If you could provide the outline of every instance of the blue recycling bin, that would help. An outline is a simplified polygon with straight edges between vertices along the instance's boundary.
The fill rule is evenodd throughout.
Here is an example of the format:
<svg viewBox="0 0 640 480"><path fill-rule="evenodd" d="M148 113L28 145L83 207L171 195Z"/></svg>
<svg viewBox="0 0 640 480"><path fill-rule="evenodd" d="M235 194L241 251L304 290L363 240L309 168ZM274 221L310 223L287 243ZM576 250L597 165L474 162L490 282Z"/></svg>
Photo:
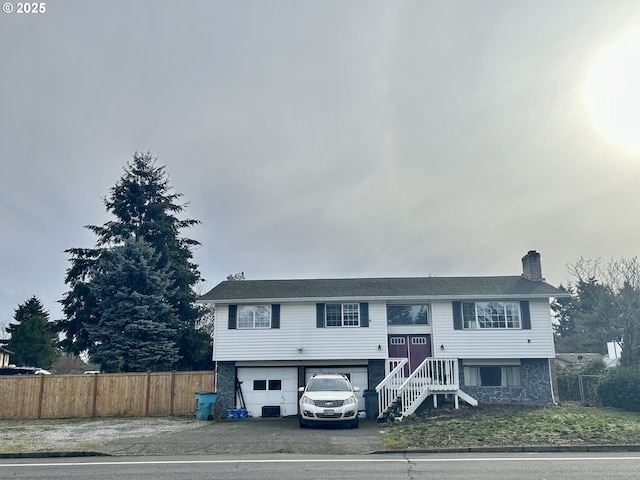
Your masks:
<svg viewBox="0 0 640 480"><path fill-rule="evenodd" d="M195 392L195 398L196 420L209 420L211 416L212 406L216 401L218 396L217 392Z"/></svg>

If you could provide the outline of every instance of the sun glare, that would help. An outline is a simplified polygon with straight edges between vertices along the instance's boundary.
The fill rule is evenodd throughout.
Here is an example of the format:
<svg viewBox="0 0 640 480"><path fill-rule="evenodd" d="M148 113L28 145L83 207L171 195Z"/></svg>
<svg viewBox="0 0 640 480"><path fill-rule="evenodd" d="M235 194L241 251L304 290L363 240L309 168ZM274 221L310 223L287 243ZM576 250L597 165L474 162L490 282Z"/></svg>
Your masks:
<svg viewBox="0 0 640 480"><path fill-rule="evenodd" d="M586 85L587 102L591 118L600 134L609 142L628 152L640 153L640 27L625 33L599 53L589 72Z"/></svg>

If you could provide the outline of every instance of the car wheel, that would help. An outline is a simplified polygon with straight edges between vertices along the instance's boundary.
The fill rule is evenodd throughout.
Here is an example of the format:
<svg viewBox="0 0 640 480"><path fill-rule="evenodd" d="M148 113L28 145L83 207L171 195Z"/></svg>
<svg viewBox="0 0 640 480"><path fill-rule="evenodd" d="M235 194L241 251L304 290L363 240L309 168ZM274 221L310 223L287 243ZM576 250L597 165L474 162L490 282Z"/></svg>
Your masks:
<svg viewBox="0 0 640 480"><path fill-rule="evenodd" d="M302 417L300 417L299 422L299 427L302 428L308 428L309 424L302 419Z"/></svg>

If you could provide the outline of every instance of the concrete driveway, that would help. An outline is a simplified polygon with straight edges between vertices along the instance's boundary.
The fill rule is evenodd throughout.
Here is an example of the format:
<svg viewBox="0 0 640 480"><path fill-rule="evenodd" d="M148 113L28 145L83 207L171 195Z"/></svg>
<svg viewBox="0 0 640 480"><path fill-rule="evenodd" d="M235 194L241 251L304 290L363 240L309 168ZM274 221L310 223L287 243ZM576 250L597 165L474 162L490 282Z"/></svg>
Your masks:
<svg viewBox="0 0 640 480"><path fill-rule="evenodd" d="M297 418L248 418L235 420L223 420L215 422L203 422L202 426L191 430L150 436L115 440L102 444L97 450L102 453L117 455L160 455L257 454L281 453L294 454L363 454L384 450L384 446L379 432L380 428L375 420L360 419L360 429L351 429L340 426L324 426L299 429Z"/></svg>

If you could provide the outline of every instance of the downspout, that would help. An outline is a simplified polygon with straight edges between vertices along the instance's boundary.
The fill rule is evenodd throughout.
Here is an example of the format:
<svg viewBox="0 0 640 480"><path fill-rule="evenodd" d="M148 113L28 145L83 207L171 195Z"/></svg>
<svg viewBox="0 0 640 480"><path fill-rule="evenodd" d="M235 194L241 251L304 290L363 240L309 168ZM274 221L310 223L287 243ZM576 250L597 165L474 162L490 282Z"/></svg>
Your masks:
<svg viewBox="0 0 640 480"><path fill-rule="evenodd" d="M558 405L558 404L555 398L553 384L553 379L551 362L552 358L548 358L548 366L550 377L550 384L551 392L552 402L554 405Z"/></svg>

